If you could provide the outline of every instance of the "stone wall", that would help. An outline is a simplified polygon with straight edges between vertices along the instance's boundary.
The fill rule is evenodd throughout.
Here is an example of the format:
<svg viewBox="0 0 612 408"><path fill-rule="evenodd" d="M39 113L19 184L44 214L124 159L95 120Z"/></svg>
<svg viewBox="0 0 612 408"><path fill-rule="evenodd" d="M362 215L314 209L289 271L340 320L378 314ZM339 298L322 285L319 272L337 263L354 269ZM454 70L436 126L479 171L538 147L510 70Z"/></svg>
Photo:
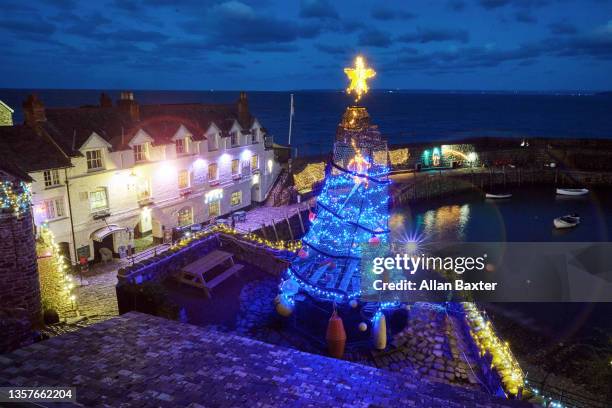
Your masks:
<svg viewBox="0 0 612 408"><path fill-rule="evenodd" d="M26 310L30 321L34 324L39 324L41 316L41 302L35 241L30 210L20 216L16 216L12 213L0 213L0 308L5 309L21 308Z"/></svg>

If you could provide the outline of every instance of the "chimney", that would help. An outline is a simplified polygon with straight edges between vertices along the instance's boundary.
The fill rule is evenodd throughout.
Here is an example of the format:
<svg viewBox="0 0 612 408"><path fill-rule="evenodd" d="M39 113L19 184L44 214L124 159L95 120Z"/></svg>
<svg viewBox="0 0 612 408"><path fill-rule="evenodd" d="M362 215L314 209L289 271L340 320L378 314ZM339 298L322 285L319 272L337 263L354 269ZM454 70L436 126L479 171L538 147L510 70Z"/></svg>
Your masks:
<svg viewBox="0 0 612 408"><path fill-rule="evenodd" d="M32 127L41 122L45 122L46 120L45 108L43 103L36 94L31 94L22 104L23 109L25 118L25 123Z"/></svg>
<svg viewBox="0 0 612 408"><path fill-rule="evenodd" d="M118 105L121 111L128 113L132 121L136 122L140 120L139 115L139 107L138 102L134 100L134 96L133 92L129 91L124 91L120 93L120 98L118 101Z"/></svg>
<svg viewBox="0 0 612 408"><path fill-rule="evenodd" d="M238 110L238 120L242 127L247 127L251 124L249 123L250 117L247 96L246 92L240 92L239 100L237 104Z"/></svg>
<svg viewBox="0 0 612 408"><path fill-rule="evenodd" d="M112 100L110 96L105 93L101 93L100 98L100 107L105 108L113 107L112 106Z"/></svg>

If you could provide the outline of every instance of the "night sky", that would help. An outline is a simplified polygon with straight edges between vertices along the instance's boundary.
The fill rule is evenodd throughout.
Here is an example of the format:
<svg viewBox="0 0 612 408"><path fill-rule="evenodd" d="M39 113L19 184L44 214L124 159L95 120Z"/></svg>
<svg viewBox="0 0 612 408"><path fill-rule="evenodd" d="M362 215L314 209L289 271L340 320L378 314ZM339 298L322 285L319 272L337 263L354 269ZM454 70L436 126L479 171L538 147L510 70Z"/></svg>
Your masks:
<svg viewBox="0 0 612 408"><path fill-rule="evenodd" d="M17 88L195 89L236 90L339 89L347 84L342 70L358 52L363 53L379 73L372 86L376 88L476 90L612 90L612 0L462 0L373 2L354 0L262 0L258 1L156 0L146 1L2 0L0 18L1 47L0 87Z"/></svg>

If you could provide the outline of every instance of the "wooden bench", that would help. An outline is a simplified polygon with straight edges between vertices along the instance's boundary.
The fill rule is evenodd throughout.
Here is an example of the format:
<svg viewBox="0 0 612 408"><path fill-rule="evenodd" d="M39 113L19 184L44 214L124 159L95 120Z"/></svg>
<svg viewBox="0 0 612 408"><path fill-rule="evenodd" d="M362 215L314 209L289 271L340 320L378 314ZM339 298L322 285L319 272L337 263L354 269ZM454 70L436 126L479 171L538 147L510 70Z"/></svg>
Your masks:
<svg viewBox="0 0 612 408"><path fill-rule="evenodd" d="M240 264L234 264L234 265L219 275L208 282L205 283L209 291L233 275L241 270L244 266ZM210 292L209 295L210 297Z"/></svg>

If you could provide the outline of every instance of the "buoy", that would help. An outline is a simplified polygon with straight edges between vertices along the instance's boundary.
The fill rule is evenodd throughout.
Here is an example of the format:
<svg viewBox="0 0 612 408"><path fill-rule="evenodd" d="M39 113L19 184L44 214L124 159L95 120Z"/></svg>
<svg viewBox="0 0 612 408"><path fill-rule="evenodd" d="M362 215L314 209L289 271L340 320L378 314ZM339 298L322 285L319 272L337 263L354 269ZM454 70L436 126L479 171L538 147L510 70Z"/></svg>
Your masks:
<svg viewBox="0 0 612 408"><path fill-rule="evenodd" d="M294 307L293 303L288 299L284 296L281 296L280 299L279 303L276 304L276 310L278 314L284 317L288 317L292 314Z"/></svg>
<svg viewBox="0 0 612 408"><path fill-rule="evenodd" d="M359 331L364 332L366 331L368 327L367 324L368 323L362 322L360 323L359 323L358 327Z"/></svg>
<svg viewBox="0 0 612 408"><path fill-rule="evenodd" d="M309 211L308 218L310 222L313 222L316 218L316 214L310 210Z"/></svg>
<svg viewBox="0 0 612 408"><path fill-rule="evenodd" d="M379 350L385 350L387 342L387 338L386 321L385 316L382 312L378 312L374 317L372 334L373 336L374 347Z"/></svg>
<svg viewBox="0 0 612 408"><path fill-rule="evenodd" d="M353 308L357 308L358 304L358 301L356 299L352 299L351 301L350 299L349 305Z"/></svg>
<svg viewBox="0 0 612 408"><path fill-rule="evenodd" d="M335 358L342 358L344 352L346 340L346 333L344 328L342 319L338 315L335 309L329 320L326 336L326 339L328 343L328 349L329 355Z"/></svg>
<svg viewBox="0 0 612 408"><path fill-rule="evenodd" d="M309 256L308 252L304 249L303 248L298 251L298 257L302 258L300 259L305 259Z"/></svg>
<svg viewBox="0 0 612 408"><path fill-rule="evenodd" d="M368 242L369 242L370 246L378 246L380 243L380 238L375 235L372 235Z"/></svg>

